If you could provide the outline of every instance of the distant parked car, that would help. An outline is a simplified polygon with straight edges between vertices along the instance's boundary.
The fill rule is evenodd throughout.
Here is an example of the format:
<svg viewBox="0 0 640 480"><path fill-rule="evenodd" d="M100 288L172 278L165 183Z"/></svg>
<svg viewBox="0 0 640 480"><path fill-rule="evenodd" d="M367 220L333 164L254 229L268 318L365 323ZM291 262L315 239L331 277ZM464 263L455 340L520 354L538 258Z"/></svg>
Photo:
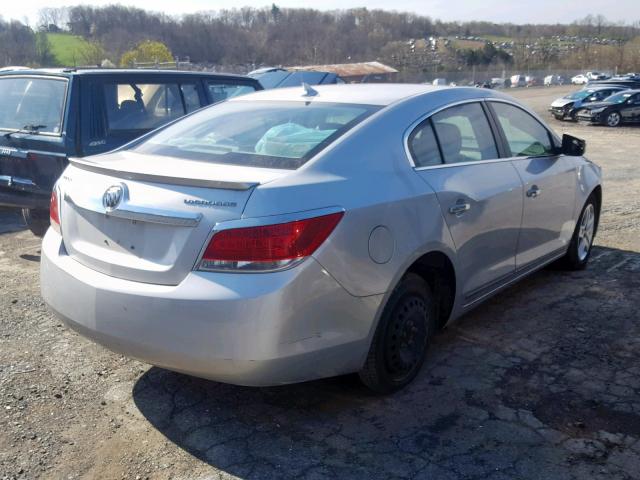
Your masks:
<svg viewBox="0 0 640 480"><path fill-rule="evenodd" d="M344 80L334 73L329 72L309 71L291 71L281 68L263 68L249 73L248 76L259 81L264 89L280 88L298 86L304 83L311 85L330 84L335 84L344 83Z"/></svg>
<svg viewBox="0 0 640 480"><path fill-rule="evenodd" d="M506 80L504 78L498 77L493 77L490 82L493 88L504 88Z"/></svg>
<svg viewBox="0 0 640 480"><path fill-rule="evenodd" d="M437 78L433 80L432 85L437 86L445 86L447 85L447 81L446 78Z"/></svg>
<svg viewBox="0 0 640 480"><path fill-rule="evenodd" d="M571 78L571 83L575 85L585 85L589 83L589 79L586 75L582 74L580 74Z"/></svg>
<svg viewBox="0 0 640 480"><path fill-rule="evenodd" d="M553 75L553 74L545 77L543 81L544 86L552 86L563 85L564 81L563 77L562 77L558 75Z"/></svg>
<svg viewBox="0 0 640 480"><path fill-rule="evenodd" d="M600 124L612 127L616 127L626 123L640 123L640 90L625 90L609 97L603 101L592 103L577 112L576 118L580 121L596 124Z"/></svg>
<svg viewBox="0 0 640 480"><path fill-rule="evenodd" d="M588 104L601 101L612 95L621 91L625 90L625 87L616 86L602 87L587 88L571 93L554 101L551 105L549 110L556 119L561 120L576 120L575 116L576 112Z"/></svg>
<svg viewBox="0 0 640 480"><path fill-rule="evenodd" d="M271 90L238 97L201 110L112 153L71 162L55 187L51 207L51 226L42 243L40 283L44 300L71 328L118 352L166 368L227 383L256 386L277 385L358 372L363 383L376 392L389 393L406 386L417 376L437 330L496 293L557 259L566 269L579 270L587 266L597 228L601 203L601 169L583 157L585 142L567 135L561 139L532 111L505 95L484 88L441 89L433 86L400 84L356 85Z"/></svg>
<svg viewBox="0 0 640 480"><path fill-rule="evenodd" d="M510 86L511 88L522 87L526 87L527 84L526 79L524 75L512 75L510 79Z"/></svg>
<svg viewBox="0 0 640 480"><path fill-rule="evenodd" d="M69 157L81 157L106 152L122 145L156 128L204 106L227 98L263 89L256 80L242 76L175 71L129 70L17 70L13 69L0 73L0 182L0 205L22 208L24 219L34 235L43 235L49 224L49 201L53 184L67 165Z"/></svg>
<svg viewBox="0 0 640 480"><path fill-rule="evenodd" d="M591 71L586 73L586 76L589 81L591 81L604 80L609 78L607 75L596 71Z"/></svg>
<svg viewBox="0 0 640 480"><path fill-rule="evenodd" d="M28 70L30 69L29 67L21 66L9 66L5 67L1 67L0 69L0 73L12 71L24 70Z"/></svg>

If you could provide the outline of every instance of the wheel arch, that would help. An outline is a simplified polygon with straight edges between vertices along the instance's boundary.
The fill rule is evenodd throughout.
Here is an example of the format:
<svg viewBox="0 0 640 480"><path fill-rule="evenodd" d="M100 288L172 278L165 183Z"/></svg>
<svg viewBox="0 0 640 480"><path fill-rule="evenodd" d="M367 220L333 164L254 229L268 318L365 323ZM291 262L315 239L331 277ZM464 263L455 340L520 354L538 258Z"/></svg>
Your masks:
<svg viewBox="0 0 640 480"><path fill-rule="evenodd" d="M406 270L403 275L410 273L414 273L423 278L430 288L438 302L436 306L437 310L438 326L443 327L448 321L453 310L457 289L455 268L453 263L449 256L443 252L438 250L433 250L424 254L415 260Z"/></svg>

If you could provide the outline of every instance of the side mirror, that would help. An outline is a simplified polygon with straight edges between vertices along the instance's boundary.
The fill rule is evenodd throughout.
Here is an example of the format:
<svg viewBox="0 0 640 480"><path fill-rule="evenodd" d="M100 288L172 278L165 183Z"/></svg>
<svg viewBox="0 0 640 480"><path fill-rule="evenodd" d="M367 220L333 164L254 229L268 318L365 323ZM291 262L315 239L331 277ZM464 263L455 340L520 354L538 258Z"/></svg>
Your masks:
<svg viewBox="0 0 640 480"><path fill-rule="evenodd" d="M586 150L586 142L583 140L573 136L566 134L564 134L562 138L562 154L569 156L583 156Z"/></svg>

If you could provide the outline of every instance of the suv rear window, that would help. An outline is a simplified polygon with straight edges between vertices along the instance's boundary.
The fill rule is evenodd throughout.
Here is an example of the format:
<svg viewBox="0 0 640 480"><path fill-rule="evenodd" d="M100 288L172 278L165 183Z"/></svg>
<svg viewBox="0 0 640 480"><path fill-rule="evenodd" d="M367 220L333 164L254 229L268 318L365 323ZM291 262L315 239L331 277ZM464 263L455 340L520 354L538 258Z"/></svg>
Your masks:
<svg viewBox="0 0 640 480"><path fill-rule="evenodd" d="M380 108L368 105L296 102L256 101L229 101L207 108L168 127L132 148L135 152L216 163L288 169L298 168L341 135Z"/></svg>
<svg viewBox="0 0 640 480"><path fill-rule="evenodd" d="M209 80L205 82L211 99L211 103L215 103L240 95L251 93L256 90L255 86L242 83L227 83L223 81Z"/></svg>
<svg viewBox="0 0 640 480"><path fill-rule="evenodd" d="M66 94L67 80L63 79L7 76L0 78L0 130L32 130L41 133L60 134L62 130L63 113Z"/></svg>

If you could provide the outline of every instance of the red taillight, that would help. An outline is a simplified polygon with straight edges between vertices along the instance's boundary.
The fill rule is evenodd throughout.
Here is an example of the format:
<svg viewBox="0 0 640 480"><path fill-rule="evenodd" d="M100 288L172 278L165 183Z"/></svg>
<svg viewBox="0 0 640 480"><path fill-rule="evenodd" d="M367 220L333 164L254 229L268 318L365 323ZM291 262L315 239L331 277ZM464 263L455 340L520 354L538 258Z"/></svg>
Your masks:
<svg viewBox="0 0 640 480"><path fill-rule="evenodd" d="M331 214L287 223L223 230L214 235L206 249L199 267L205 270L267 270L283 268L300 259L311 255L329 236L343 216L343 212Z"/></svg>
<svg viewBox="0 0 640 480"><path fill-rule="evenodd" d="M54 186L51 196L50 203L50 223L53 229L60 233L61 229L60 228L59 205L58 197L57 186Z"/></svg>

